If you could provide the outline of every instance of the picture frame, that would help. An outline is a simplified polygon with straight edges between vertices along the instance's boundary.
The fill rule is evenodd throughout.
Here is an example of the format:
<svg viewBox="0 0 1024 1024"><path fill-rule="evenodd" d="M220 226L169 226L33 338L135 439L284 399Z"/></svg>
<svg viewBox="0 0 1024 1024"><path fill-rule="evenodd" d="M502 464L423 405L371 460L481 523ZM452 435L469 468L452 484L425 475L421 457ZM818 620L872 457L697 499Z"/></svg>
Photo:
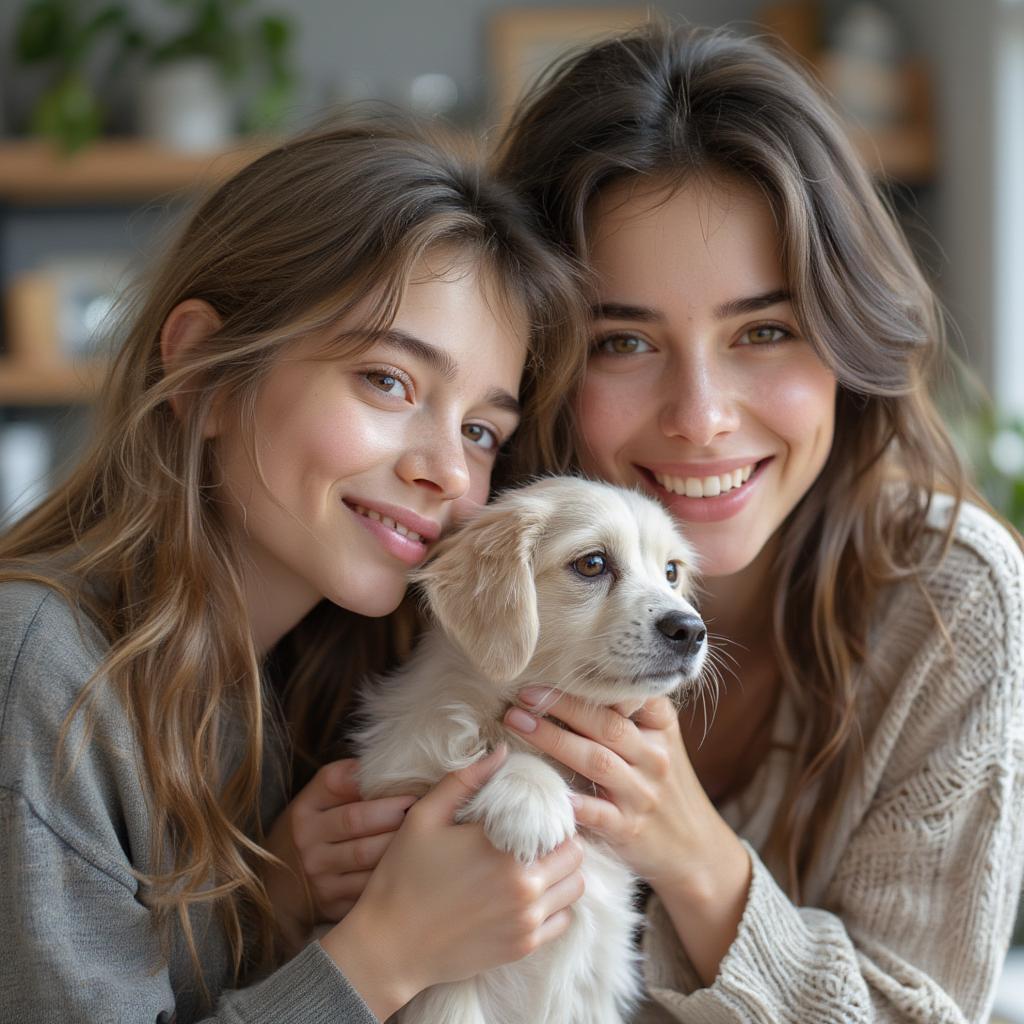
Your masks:
<svg viewBox="0 0 1024 1024"><path fill-rule="evenodd" d="M495 13L490 23L491 108L500 121L506 120L516 102L547 66L571 50L642 25L649 20L651 8L644 6L613 6L552 9L534 8L506 8Z"/></svg>
<svg viewBox="0 0 1024 1024"><path fill-rule="evenodd" d="M5 303L8 356L23 366L66 366L105 358L107 320L128 269L128 260L121 254L97 253L55 258L32 270L23 272L11 281Z"/></svg>

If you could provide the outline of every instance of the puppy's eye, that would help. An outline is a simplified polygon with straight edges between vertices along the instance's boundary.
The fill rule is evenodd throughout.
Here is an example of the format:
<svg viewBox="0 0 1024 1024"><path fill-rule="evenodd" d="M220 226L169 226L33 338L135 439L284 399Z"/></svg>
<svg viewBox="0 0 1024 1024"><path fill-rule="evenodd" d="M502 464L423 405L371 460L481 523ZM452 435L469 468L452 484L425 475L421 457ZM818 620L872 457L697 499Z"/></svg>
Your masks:
<svg viewBox="0 0 1024 1024"><path fill-rule="evenodd" d="M682 564L677 561L673 560L666 563L665 571L667 580L673 587L677 586L682 576Z"/></svg>
<svg viewBox="0 0 1024 1024"><path fill-rule="evenodd" d="M607 557L602 552L591 552L580 557L572 563L573 569L583 577L592 578L602 575L608 571Z"/></svg>

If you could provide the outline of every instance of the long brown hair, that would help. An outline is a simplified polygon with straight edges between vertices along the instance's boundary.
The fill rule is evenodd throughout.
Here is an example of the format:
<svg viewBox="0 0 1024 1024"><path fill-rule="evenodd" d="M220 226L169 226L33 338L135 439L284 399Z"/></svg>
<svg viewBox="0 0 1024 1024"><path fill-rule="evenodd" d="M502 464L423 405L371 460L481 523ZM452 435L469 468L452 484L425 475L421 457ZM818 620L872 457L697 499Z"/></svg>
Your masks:
<svg viewBox="0 0 1024 1024"><path fill-rule="evenodd" d="M213 906L227 933L237 976L255 948L267 965L275 942L270 907L255 865L266 858L258 811L268 743L291 743L303 757L305 775L333 753L354 680L385 667L410 636L408 617L371 621L322 601L274 655L287 676L276 696L270 692L247 622L236 547L211 491L216 457L201 428L213 401L224 401L247 425L258 389L273 361L295 341L335 324L368 298L374 304L367 327L386 328L396 313L412 270L424 256L436 252L478 262L499 300L526 314L530 335L524 386L523 448L536 463L555 470L568 458L570 427L565 399L580 379L585 352L580 292L572 268L531 230L530 212L516 196L411 121L378 113L324 127L285 142L244 168L199 205L175 242L125 303L121 340L103 393L94 440L71 478L0 541L0 580L34 579L57 589L101 628L111 648L71 714L87 707L101 685L114 687L133 725L151 797L154 869L143 890L167 941L177 920L200 973L189 909ZM158 335L171 309L189 297L203 299L215 310L221 325L168 373L162 365ZM222 740L230 731L245 738L229 764Z"/></svg>
<svg viewBox="0 0 1024 1024"><path fill-rule="evenodd" d="M895 220L822 96L802 71L761 42L724 31L652 25L570 56L551 68L522 103L498 149L498 171L542 213L551 240L585 261L588 254L588 213L598 192L615 182L640 177L679 186L695 175L725 173L752 183L769 201L782 238L783 264L799 325L838 380L835 440L822 475L783 525L773 606L774 639L784 684L796 703L802 724L793 771L768 848L785 866L793 897L826 834L831 801L815 801L816 791L831 792L855 767L858 751L855 668L862 663L869 624L882 588L895 579L921 580L926 515L933 494L945 490L959 503L968 490L961 462L928 394L927 384L945 351L941 312ZM895 475L911 485L897 493L884 486Z"/></svg>

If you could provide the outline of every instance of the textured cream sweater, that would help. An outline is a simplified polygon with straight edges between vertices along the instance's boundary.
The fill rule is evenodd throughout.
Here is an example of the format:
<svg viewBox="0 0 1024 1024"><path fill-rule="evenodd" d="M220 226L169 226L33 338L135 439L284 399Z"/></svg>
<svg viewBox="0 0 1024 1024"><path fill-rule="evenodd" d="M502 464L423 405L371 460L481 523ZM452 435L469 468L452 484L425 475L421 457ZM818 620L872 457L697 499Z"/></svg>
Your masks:
<svg viewBox="0 0 1024 1024"><path fill-rule="evenodd" d="M970 505L962 510L950 554L928 581L928 591L958 651L953 660L925 600L911 584L891 587L871 634L871 662L860 681L863 764L857 780L837 799L830 844L805 885L805 905L794 906L778 883L783 876L760 857L790 769L789 754L775 748L744 792L721 812L751 849L753 879L737 936L710 987L703 987L656 896L651 899L644 943L649 1001L636 1016L638 1024L669 1022L799 1024L823 1022L986 1022L1013 925L1024 868L1024 557L1009 535L984 512ZM783 702L775 724L775 738L783 741L794 732L793 710ZM945 503L933 509L932 525L939 525L950 507Z"/></svg>

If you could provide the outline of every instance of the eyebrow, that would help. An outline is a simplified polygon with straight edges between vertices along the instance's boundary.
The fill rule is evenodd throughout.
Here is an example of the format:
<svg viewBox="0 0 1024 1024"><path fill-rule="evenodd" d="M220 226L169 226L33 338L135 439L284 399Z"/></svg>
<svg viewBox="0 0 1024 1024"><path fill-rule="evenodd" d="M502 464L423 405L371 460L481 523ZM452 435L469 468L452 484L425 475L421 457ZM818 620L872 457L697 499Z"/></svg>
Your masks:
<svg viewBox="0 0 1024 1024"><path fill-rule="evenodd" d="M714 307L713 314L716 319L721 320L758 311L791 300L791 293L785 289L778 289L758 295L731 300ZM666 317L656 308L619 303L600 303L591 306L591 312L594 319L616 320L649 323L663 323Z"/></svg>
<svg viewBox="0 0 1024 1024"><path fill-rule="evenodd" d="M458 373L458 364L447 351L422 339L401 330L392 328L373 335L372 340L377 343L382 343L406 353L431 367L450 383L455 381ZM495 386L487 392L484 398L485 403L518 416L522 415L522 408L515 396L501 388Z"/></svg>

